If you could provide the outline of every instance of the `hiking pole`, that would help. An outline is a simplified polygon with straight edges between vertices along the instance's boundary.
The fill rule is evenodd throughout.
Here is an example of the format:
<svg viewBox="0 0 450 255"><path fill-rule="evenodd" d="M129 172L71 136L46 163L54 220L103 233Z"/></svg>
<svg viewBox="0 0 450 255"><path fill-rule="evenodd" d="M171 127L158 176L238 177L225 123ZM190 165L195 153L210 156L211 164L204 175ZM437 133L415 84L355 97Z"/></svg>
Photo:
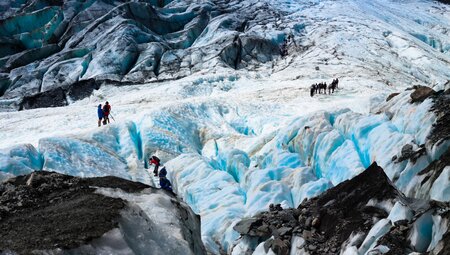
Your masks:
<svg viewBox="0 0 450 255"><path fill-rule="evenodd" d="M115 121L114 116L113 118L112 113L111 111L110 115L113 120L114 121Z"/></svg>

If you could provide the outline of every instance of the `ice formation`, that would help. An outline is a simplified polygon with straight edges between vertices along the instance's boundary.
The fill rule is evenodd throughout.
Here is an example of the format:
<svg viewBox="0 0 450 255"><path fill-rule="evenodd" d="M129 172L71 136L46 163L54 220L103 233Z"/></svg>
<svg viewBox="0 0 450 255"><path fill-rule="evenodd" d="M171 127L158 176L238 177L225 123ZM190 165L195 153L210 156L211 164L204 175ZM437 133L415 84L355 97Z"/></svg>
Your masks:
<svg viewBox="0 0 450 255"><path fill-rule="evenodd" d="M86 177L113 175L153 185L155 181L148 173L146 159L155 153L164 161L176 192L201 217L203 242L210 253L237 253L250 246L232 227L243 218L268 210L270 204L280 204L284 208L295 208L307 198L311 198L361 173L374 161L380 165L398 189L411 197L449 202L448 135L437 130L445 130L448 102L444 93L450 86L448 16L450 7L437 2L412 1L402 2L385 0L373 1L166 1L66 1L61 5L41 7L40 0L22 8L19 2L0 3L0 110L0 180L42 169ZM446 221L431 214L418 223L410 239L419 250L441 246L442 233L447 231ZM349 240L348 250L364 253L372 249L386 250L384 246L374 246L377 239L389 226L387 220L379 223L363 246L349 245L360 239ZM111 101L116 122L106 127L97 128L95 110L98 102ZM340 77L340 89L334 94L309 96L308 87L313 83L331 80ZM426 85L437 92L422 101L411 103L411 95L416 89L404 90L417 84ZM388 219L392 223L410 217L409 210L396 201L390 206ZM288 34L294 37L287 57L280 58L278 46ZM69 104L62 107L15 111L20 106L25 109ZM424 230L429 240L420 241ZM293 244L301 246L302 240L297 239Z"/></svg>
<svg viewBox="0 0 450 255"><path fill-rule="evenodd" d="M422 103L410 104L408 100L412 91L404 91L390 101L380 104L368 114L356 113L348 109L331 112L318 112L295 118L286 125L278 128L259 126L267 116L253 117L244 129L252 132L242 132L242 123L237 129L236 124L250 118L229 105L187 103L175 109L170 108L144 116L140 123L130 122L109 126L99 131L70 137L57 137L41 139L37 150L30 145L15 148L3 154L2 172L9 174L21 174L16 169L31 171L43 169L87 177L113 175L152 184L153 180L146 171L143 159L155 153L163 158L176 191L202 219L202 238L209 251L219 254L220 250L231 252L239 236L232 228L242 218L267 210L270 204L280 204L285 208L297 207L304 199L313 197L332 187L361 173L369 162L377 161L400 190L411 196L418 196L411 187L421 186L417 174L439 155L427 151L416 158L410 155L401 161L391 157L405 158L405 145L410 145L415 150L419 150L420 145L427 142L428 133L422 131L434 132L432 126L437 118L430 110L433 99L429 98ZM392 210L391 220L406 218L408 213L397 203ZM444 177L438 177L432 187L445 187ZM431 188L433 198L442 198L435 195L436 188ZM408 124L415 121L421 123L421 127ZM418 249L423 249L424 244L417 243ZM446 176L447 168L440 175ZM270 130L267 135L264 129Z"/></svg>

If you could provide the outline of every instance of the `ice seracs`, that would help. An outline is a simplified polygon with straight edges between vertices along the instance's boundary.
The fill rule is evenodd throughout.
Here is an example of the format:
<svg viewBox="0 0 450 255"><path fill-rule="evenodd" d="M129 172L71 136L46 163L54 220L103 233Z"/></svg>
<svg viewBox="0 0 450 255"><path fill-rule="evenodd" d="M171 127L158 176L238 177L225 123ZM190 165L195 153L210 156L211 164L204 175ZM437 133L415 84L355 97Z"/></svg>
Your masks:
<svg viewBox="0 0 450 255"><path fill-rule="evenodd" d="M214 253L224 250L231 253L239 235L232 227L241 219L267 210L270 204L280 204L284 208L296 208L304 199L315 197L330 188L363 172L368 163L377 160L396 187L408 196L429 199L431 193L434 198L445 199L445 189L438 189L445 185L445 169L448 152L440 155L429 150L435 142L427 139L442 131L432 127L440 118L446 118L449 112L439 110L439 115L433 107L446 94L437 94L419 103L410 103L412 90L408 90L399 94L387 102L380 103L368 113L362 114L350 110L324 111L296 117L277 128L270 127L272 123L265 116L253 117L254 109L250 107L248 112L234 108L231 104L203 103L187 103L145 115L141 121L115 124L103 129L81 135L40 139L37 155L21 153L23 165L37 157L40 169L58 171L80 176L97 176L114 175L151 184L152 180L146 171L143 160L148 155L159 154L164 162L175 190L202 218L202 238L208 250ZM387 211L385 219L392 210L391 221L398 221L409 215L398 203L385 204L380 200L371 202L368 206L377 206ZM17 167L17 161L7 149L3 157L6 163L2 167L2 172L12 174ZM425 182L421 181L429 174L436 174ZM421 127L408 123L421 120ZM438 190L443 191L442 195L436 195Z"/></svg>

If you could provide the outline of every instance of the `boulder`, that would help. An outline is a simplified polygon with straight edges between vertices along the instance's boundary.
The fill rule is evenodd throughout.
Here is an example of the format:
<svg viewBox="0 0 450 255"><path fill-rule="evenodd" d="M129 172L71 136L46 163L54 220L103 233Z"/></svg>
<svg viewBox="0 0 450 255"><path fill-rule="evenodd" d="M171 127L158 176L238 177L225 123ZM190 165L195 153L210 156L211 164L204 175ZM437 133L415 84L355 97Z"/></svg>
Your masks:
<svg viewBox="0 0 450 255"><path fill-rule="evenodd" d="M19 110L33 109L36 108L55 107L64 106L68 105L64 89L60 88L57 88L52 90L44 92L39 93L31 96L24 97L20 104Z"/></svg>
<svg viewBox="0 0 450 255"><path fill-rule="evenodd" d="M389 95L386 99L386 102L390 101L391 99L400 94L401 93L395 92L397 93L393 93Z"/></svg>
<svg viewBox="0 0 450 255"><path fill-rule="evenodd" d="M200 221L187 205L166 193L144 184L130 181L116 177L80 178L53 172L40 171L13 178L0 184L0 252L23 254L145 254L150 250L155 254L206 254L200 235ZM155 215L155 209L168 213L163 220ZM162 244L161 240L171 240Z"/></svg>
<svg viewBox="0 0 450 255"><path fill-rule="evenodd" d="M411 98L411 103L422 102L426 99L435 94L435 92L432 88L424 86L414 86L414 91L412 92L410 96Z"/></svg>

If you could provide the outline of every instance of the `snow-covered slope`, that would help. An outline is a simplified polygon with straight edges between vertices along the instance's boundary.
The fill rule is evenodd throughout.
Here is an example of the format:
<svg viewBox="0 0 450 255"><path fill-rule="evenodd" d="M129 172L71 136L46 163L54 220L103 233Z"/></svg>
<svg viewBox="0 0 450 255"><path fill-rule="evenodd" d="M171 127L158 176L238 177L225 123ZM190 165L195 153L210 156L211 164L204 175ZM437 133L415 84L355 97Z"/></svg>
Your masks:
<svg viewBox="0 0 450 255"><path fill-rule="evenodd" d="M8 112L0 112L0 178L5 178L38 170L52 170L80 176L98 176L113 175L153 185L153 180L147 173L145 159L156 153L166 165L177 193L201 216L202 238L210 253L232 253L240 236L232 227L243 218L268 209L271 203L280 203L284 207L296 207L306 198L312 197L360 173L375 160L383 168L396 187L410 197L450 201L448 161L448 97L450 74L449 35L450 7L440 3L420 0L406 1L248 1L174 1L162 8L148 8L162 14L164 18L205 13L198 11L203 8L209 16L206 28L189 47L164 49L168 62L165 68L161 57L160 73L149 74L136 67L137 62L126 68L137 72L122 74L115 69L129 55L118 40L135 38L126 31L153 33L114 26L121 24L136 25L128 15L135 8L115 7L116 2L96 1L79 16L87 18L67 41L94 47L80 57L58 58L67 48L42 59L8 71L2 77L6 88L0 104ZM35 89L47 81L62 89L46 96L57 96L70 106L10 112L27 92L36 93ZM111 103L116 122L109 126L97 127L96 106L106 100ZM334 94L309 96L309 87L312 83L330 81L337 76L340 80L338 91ZM412 103L411 94L422 89L404 90L415 85L425 85L439 92ZM136 42L140 57L148 57L159 49L153 44ZM281 59L276 47L288 34L294 36L288 48L289 55ZM178 32L188 30L193 23L185 23L180 31L161 36L162 44L186 37ZM249 38L258 38L266 43L247 42L262 47L243 51L245 47L233 41L238 34L242 44ZM84 99L72 101L70 90L89 91ZM228 52L239 65L230 64L219 52ZM134 82L156 81L140 85L116 86L130 80ZM11 18L22 11L19 7L2 14ZM45 92L42 97L32 98L27 104L32 105L46 100ZM86 72L80 77L79 71L87 57L89 61ZM387 101L387 96L394 92L400 93ZM141 3L129 3L122 6L148 5ZM67 83L56 82L60 74ZM151 68L153 62L147 58L146 67ZM41 72L43 76L35 75L34 71ZM55 65L51 72L46 68ZM177 80L164 80L185 77Z"/></svg>
<svg viewBox="0 0 450 255"><path fill-rule="evenodd" d="M79 1L4 1L0 7L3 11L0 26L0 86L1 106L5 109L61 106L88 95L104 83L125 84L171 80L193 74L219 72L225 69L260 70L269 73L278 73L284 78L321 79L337 76L361 80L376 80L388 86L408 85L415 82L426 83L431 86L441 86L450 76L448 68L450 43L448 27L448 6L427 1L390 2L385 0L379 1L234 1L230 0L198 1L111 1L101 0ZM282 60L270 62L279 58L279 45L287 36L293 36L289 48L290 56Z"/></svg>

